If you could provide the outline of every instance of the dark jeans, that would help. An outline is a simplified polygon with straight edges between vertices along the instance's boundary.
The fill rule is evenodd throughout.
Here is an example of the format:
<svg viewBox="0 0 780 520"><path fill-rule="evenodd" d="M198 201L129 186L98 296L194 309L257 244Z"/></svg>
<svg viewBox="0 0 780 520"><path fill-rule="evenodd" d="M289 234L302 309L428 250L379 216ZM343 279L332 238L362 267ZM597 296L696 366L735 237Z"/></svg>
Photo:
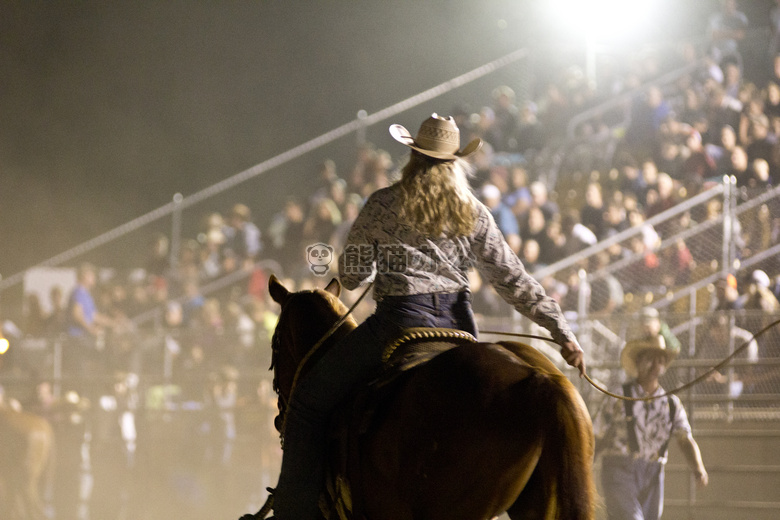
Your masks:
<svg viewBox="0 0 780 520"><path fill-rule="evenodd" d="M657 461L649 461L626 456L616 455L602 458L602 484L608 520L658 520L661 516L663 508L664 484L664 464Z"/></svg>
<svg viewBox="0 0 780 520"><path fill-rule="evenodd" d="M397 337L407 327L439 327L461 329L476 335L476 326L471 306L470 292L416 295L399 297L387 297L378 303L376 312L326 353L297 384L287 411L282 469L274 495L274 513L277 520L303 520L319 518L318 498L324 482L324 470L326 447L326 429L331 411L350 394L355 385L372 380L382 368L381 356L384 346Z"/></svg>

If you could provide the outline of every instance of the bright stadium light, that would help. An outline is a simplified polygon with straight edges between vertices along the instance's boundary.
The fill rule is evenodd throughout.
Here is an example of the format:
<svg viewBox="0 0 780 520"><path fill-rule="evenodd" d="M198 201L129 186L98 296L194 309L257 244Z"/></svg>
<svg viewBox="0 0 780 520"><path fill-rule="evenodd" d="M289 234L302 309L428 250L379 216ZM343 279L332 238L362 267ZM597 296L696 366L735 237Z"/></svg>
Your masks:
<svg viewBox="0 0 780 520"><path fill-rule="evenodd" d="M586 48L586 68L589 79L593 80L595 76L595 53L600 46L615 46L624 44L638 35L644 33L646 29L656 23L661 0L648 0L637 2L622 0L549 0L543 5L552 30L558 34L561 41L567 40L584 41Z"/></svg>

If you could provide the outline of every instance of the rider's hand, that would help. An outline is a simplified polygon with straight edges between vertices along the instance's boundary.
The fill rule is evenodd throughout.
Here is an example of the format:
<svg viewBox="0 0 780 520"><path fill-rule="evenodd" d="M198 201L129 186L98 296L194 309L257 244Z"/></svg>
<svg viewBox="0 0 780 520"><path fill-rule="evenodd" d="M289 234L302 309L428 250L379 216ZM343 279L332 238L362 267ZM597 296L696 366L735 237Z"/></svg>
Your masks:
<svg viewBox="0 0 780 520"><path fill-rule="evenodd" d="M581 376L585 374L585 368L584 353L581 347L575 341L565 341L561 347L561 354L568 364L573 367L576 368L580 371Z"/></svg>

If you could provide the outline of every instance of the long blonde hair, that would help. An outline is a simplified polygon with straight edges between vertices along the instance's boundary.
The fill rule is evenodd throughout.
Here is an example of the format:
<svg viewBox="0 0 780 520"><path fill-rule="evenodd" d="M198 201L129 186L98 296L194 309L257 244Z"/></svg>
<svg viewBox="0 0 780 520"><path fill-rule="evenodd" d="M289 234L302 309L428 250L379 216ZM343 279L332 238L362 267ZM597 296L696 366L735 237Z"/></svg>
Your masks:
<svg viewBox="0 0 780 520"><path fill-rule="evenodd" d="M471 166L464 160L445 161L434 159L413 151L408 162L402 170L402 177L398 183L403 194L400 215L403 220L421 233L436 237L442 234L450 238L469 235L473 232L478 216L476 199L470 190L468 178L471 173Z"/></svg>

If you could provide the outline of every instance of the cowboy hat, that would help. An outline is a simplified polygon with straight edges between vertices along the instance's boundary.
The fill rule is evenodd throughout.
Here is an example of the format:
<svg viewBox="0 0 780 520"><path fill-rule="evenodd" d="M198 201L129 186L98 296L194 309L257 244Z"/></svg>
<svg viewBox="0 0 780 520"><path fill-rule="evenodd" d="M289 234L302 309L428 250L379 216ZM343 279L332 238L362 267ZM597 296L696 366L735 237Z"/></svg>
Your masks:
<svg viewBox="0 0 780 520"><path fill-rule="evenodd" d="M636 378L638 374L637 365L637 359L640 354L650 351L665 353L667 365L676 358L678 352L667 348L664 338L660 334L655 336L628 341L621 353L620 360L621 365L628 376Z"/></svg>
<svg viewBox="0 0 780 520"><path fill-rule="evenodd" d="M447 160L453 160L471 155L481 147L483 141L476 137L463 150L459 151L460 143L460 132L452 117L440 117L435 113L421 124L417 135L414 139L408 130L400 124L392 124L388 130L394 139L420 153L436 159Z"/></svg>

